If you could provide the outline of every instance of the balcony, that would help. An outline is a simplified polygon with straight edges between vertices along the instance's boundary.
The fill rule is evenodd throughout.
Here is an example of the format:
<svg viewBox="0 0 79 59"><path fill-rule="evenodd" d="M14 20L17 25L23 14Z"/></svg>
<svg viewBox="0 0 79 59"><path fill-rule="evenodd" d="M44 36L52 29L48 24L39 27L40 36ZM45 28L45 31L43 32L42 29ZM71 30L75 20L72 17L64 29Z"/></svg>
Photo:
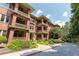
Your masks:
<svg viewBox="0 0 79 59"><path fill-rule="evenodd" d="M14 24L16 25L9 25L9 27L20 29L25 30L27 30L27 26L19 23Z"/></svg>
<svg viewBox="0 0 79 59"><path fill-rule="evenodd" d="M16 12L21 15L28 18L31 16L19 10L16 11Z"/></svg>
<svg viewBox="0 0 79 59"><path fill-rule="evenodd" d="M37 33L41 34L44 33L48 33L48 31L46 30L37 30Z"/></svg>
<svg viewBox="0 0 79 59"><path fill-rule="evenodd" d="M41 31L44 33L48 33L48 31L46 30Z"/></svg>
<svg viewBox="0 0 79 59"><path fill-rule="evenodd" d="M38 23L37 26L48 26L48 24L44 23Z"/></svg>
<svg viewBox="0 0 79 59"><path fill-rule="evenodd" d="M34 33L35 33L35 31L31 29L30 28L29 32Z"/></svg>
<svg viewBox="0 0 79 59"><path fill-rule="evenodd" d="M12 9L1 5L0 7L4 8L14 13L18 14L27 18L29 18L31 16L19 10L14 10Z"/></svg>
<svg viewBox="0 0 79 59"><path fill-rule="evenodd" d="M37 31L37 34L41 34L44 33L40 30L41 31Z"/></svg>
<svg viewBox="0 0 79 59"><path fill-rule="evenodd" d="M16 23L15 26L22 27L23 28L27 28L26 25L20 24L21 23Z"/></svg>
<svg viewBox="0 0 79 59"><path fill-rule="evenodd" d="M46 22L45 24L43 21L42 25L47 26L48 26Z"/></svg>

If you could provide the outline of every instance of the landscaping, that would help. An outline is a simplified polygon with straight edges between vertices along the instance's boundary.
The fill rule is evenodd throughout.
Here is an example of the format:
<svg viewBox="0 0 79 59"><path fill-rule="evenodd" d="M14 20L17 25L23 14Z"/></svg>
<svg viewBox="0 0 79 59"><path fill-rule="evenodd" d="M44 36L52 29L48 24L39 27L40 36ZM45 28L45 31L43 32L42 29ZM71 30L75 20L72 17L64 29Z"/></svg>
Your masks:
<svg viewBox="0 0 79 59"><path fill-rule="evenodd" d="M10 43L9 43L7 47L12 50L17 50L15 51L20 50L27 48L34 48L38 47L37 42L32 40L26 41L21 40L17 39L14 40Z"/></svg>
<svg viewBox="0 0 79 59"><path fill-rule="evenodd" d="M51 31L51 34L53 34L53 36L51 36L51 38L48 39L43 39L43 40L42 39L39 39L39 40L33 40L33 39L31 39L29 41L25 41L23 39L13 39L13 41L7 45L7 48L9 48L10 50L13 50L13 51L18 51L18 50L27 49L27 48L37 48L38 47L38 44L42 44L42 45L52 45L56 43L63 43L63 41L61 40L61 38L59 34L60 34L60 28L56 28ZM3 36L0 36L0 43L5 43L6 42L6 37ZM54 33L54 34L53 33Z"/></svg>
<svg viewBox="0 0 79 59"><path fill-rule="evenodd" d="M40 44L49 45L54 44L53 40L47 39L45 40L38 40L39 45Z"/></svg>
<svg viewBox="0 0 79 59"><path fill-rule="evenodd" d="M8 48L12 50L16 51L28 48L37 48L38 46L38 44L47 45L52 45L56 43L62 43L62 40L61 42L55 39L51 39L39 40L31 40L27 41L16 39L15 38L12 42L7 45L7 49Z"/></svg>
<svg viewBox="0 0 79 59"><path fill-rule="evenodd" d="M3 43L7 42L6 41L6 37L4 36L0 36L0 44Z"/></svg>
<svg viewBox="0 0 79 59"><path fill-rule="evenodd" d="M48 45L52 45L57 43L61 43L65 42L60 39L52 39L51 37L51 39L39 40L38 41L39 44Z"/></svg>

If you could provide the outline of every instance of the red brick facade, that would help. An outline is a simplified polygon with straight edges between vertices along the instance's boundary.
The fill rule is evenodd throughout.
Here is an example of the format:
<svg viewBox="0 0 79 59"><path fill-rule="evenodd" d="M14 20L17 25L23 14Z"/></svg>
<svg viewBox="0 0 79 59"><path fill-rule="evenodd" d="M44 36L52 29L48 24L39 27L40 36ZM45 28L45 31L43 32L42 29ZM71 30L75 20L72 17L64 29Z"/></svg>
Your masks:
<svg viewBox="0 0 79 59"><path fill-rule="evenodd" d="M12 40L16 38L17 39L18 38L22 38L23 40L27 40L34 39L32 40L41 39L39 38L44 39L48 39L49 37L49 31L52 26L52 25L49 21L49 19L48 19L44 16L37 17L33 15L30 14L33 12L33 8L27 4L27 5L29 6L25 6L26 4L22 4L16 3L15 4L11 4L11 8L8 8L8 9L4 7L0 7L0 12L1 16L4 15L7 20L6 16L7 17L8 15L9 19L8 17L9 21L7 22L2 23L4 22L0 22L0 30L2 34L3 30L6 30L7 34L6 34L8 42L8 43L12 41ZM40 28L39 32L38 29L38 28ZM40 22L40 23L37 22L41 21Z"/></svg>

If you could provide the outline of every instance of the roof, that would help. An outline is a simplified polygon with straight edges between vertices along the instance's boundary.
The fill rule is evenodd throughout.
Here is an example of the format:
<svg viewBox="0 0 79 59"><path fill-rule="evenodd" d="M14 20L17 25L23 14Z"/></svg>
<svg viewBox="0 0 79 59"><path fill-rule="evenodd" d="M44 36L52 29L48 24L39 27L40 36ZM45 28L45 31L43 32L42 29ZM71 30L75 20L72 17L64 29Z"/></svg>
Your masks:
<svg viewBox="0 0 79 59"><path fill-rule="evenodd" d="M54 26L52 25L54 25L50 20L50 19L43 15L42 15L37 18L39 19L43 19L48 21L50 25Z"/></svg>
<svg viewBox="0 0 79 59"><path fill-rule="evenodd" d="M35 9L33 7L26 3L20 3L21 6L25 8L25 7L31 10L32 13Z"/></svg>
<svg viewBox="0 0 79 59"><path fill-rule="evenodd" d="M31 18L36 19L38 18L34 15L32 14L31 14L30 13Z"/></svg>
<svg viewBox="0 0 79 59"><path fill-rule="evenodd" d="M46 16L42 15L37 18L40 19L49 20Z"/></svg>

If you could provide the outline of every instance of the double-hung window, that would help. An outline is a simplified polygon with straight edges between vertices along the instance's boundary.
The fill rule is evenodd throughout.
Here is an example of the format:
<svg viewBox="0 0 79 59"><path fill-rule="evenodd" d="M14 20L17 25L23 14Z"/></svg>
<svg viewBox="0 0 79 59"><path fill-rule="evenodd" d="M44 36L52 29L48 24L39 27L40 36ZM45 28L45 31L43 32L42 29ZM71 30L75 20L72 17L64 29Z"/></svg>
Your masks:
<svg viewBox="0 0 79 59"><path fill-rule="evenodd" d="M9 17L2 14L0 14L0 22L7 23L9 21Z"/></svg>

